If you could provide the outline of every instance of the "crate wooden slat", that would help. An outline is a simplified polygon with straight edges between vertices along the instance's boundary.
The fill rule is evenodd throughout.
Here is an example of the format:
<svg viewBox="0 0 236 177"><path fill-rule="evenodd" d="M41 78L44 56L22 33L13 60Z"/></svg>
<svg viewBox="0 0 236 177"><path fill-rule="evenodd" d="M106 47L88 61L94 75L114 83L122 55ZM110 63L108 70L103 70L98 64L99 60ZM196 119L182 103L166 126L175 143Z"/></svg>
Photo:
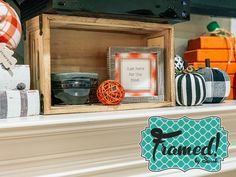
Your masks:
<svg viewBox="0 0 236 177"><path fill-rule="evenodd" d="M88 105L90 106L84 105L72 105L60 106L60 105L52 107L51 109L51 113L54 114L61 114L68 113L68 109L69 110L72 112L78 112L82 113L93 112L99 112L114 111L129 110L136 109L151 108L155 108L172 106L173 105L169 102L165 102L161 103L157 103L159 104L153 103L137 103L127 104L123 104L116 106L105 106L100 104L96 105Z"/></svg>
<svg viewBox="0 0 236 177"><path fill-rule="evenodd" d="M43 105L43 113L46 114L72 113L123 110L133 109L152 108L175 105L175 93L173 49L173 36L174 32L172 26L167 24L162 24L123 20L86 17L69 16L53 15L45 14L27 21L26 26L25 55L25 62L31 65L31 85L33 89L39 89L42 95ZM136 47L157 46L165 49L165 102L161 103L148 103L122 104L118 106L88 105L84 105L72 106L68 105L64 106L53 106L51 103L51 80L50 76L52 72L98 72L100 81L108 79L107 60L107 49L112 46L125 47Z"/></svg>

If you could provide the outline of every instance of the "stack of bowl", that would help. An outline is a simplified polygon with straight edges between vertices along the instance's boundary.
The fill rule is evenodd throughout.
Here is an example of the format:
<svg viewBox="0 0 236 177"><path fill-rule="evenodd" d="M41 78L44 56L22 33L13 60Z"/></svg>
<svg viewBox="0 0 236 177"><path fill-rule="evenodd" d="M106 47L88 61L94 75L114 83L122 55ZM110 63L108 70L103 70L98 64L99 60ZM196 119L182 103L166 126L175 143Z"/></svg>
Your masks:
<svg viewBox="0 0 236 177"><path fill-rule="evenodd" d="M52 85L52 99L53 105L58 104L74 105L85 104L90 104L95 103L97 102L96 91L98 87L98 74L96 73L86 73L74 72L72 73L54 73L51 75Z"/></svg>

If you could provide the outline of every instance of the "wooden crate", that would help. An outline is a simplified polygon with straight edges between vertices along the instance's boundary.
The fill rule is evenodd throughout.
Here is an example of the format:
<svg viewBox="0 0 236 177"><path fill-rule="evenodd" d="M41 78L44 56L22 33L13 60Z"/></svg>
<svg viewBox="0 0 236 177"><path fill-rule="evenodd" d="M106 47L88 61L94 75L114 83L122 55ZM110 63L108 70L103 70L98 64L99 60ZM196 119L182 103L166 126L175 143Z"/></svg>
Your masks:
<svg viewBox="0 0 236 177"><path fill-rule="evenodd" d="M39 89L42 95L43 107L43 114L49 114L70 113L108 111L133 109L152 108L175 105L175 93L173 47L173 29L172 25L132 21L107 19L86 17L71 16L51 15L45 14L29 20L26 24L25 57L25 62L31 65L31 73L32 89ZM161 103L146 103L124 104L117 106L89 105L79 105L73 106L69 105L57 106L52 106L51 101L51 78L50 76L52 72L98 72L101 81L108 79L107 60L107 49L111 46L133 47L150 46L157 46L165 48L165 101Z"/></svg>

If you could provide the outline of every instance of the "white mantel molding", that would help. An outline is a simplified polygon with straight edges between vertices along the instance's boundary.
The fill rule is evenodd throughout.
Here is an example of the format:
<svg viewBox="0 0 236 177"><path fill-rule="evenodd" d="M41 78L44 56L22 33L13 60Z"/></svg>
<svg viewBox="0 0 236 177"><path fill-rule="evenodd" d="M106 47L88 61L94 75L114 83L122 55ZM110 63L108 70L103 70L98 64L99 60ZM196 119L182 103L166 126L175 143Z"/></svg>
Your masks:
<svg viewBox="0 0 236 177"><path fill-rule="evenodd" d="M210 115L219 116L222 118L222 124L230 134L230 157L222 164L224 173L233 170L236 175L236 101L227 101L227 103L214 105L206 105L198 107L187 107L165 108L146 110L139 110L112 112L103 113L59 115L47 116L40 116L24 118L17 118L4 120L0 120L0 176L8 177L21 176L25 177L30 176L38 176L47 175L47 177L62 176L102 176L130 176L134 177L151 176L156 176L157 174L149 172L147 168L147 163L141 158L139 145L140 139L140 133L147 125L148 118L152 116L162 116L172 118L179 118L185 115L194 118L203 118ZM177 170L170 170L158 173L158 176L172 176L177 174L183 176L187 174L191 176L202 175L210 175L207 172L196 170L192 172L183 173Z"/></svg>

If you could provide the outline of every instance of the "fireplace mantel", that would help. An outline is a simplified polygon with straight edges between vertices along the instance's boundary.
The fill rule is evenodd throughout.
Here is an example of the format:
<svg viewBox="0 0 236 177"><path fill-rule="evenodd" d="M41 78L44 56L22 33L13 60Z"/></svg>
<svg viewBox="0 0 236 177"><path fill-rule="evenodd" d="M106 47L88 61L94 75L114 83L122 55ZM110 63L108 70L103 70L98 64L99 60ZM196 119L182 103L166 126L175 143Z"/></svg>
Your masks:
<svg viewBox="0 0 236 177"><path fill-rule="evenodd" d="M162 116L170 118L179 118L183 116L188 116L192 118L203 118L207 116L218 116L222 118L222 126L229 131L230 145L230 156L222 164L222 172L214 175L236 173L236 101L228 101L222 104L208 105L193 107L177 107L153 109L110 112L83 114L71 114L44 116L40 116L0 120L0 145L1 149L0 158L0 176L44 176L48 177L81 176L89 177L94 176L102 177L107 176L115 176L150 177L158 175L152 172L148 171L147 164L140 154L139 141L140 143L140 133L147 125L148 118L152 116ZM178 174L185 176L210 175L210 173L199 170L191 170L190 172L184 173L179 170L168 170L157 174L160 176L170 176Z"/></svg>

